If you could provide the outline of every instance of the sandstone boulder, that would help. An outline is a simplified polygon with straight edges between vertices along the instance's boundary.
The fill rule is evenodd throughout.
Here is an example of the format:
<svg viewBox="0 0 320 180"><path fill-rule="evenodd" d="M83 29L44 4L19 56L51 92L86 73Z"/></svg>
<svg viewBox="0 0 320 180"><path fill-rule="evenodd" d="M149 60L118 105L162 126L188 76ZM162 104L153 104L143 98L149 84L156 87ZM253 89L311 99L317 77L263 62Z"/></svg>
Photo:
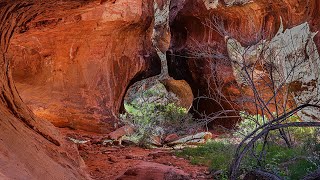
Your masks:
<svg viewBox="0 0 320 180"><path fill-rule="evenodd" d="M113 140L118 140L124 136L126 135L130 135L130 134L134 133L134 128L128 125L125 125L110 133L109 133L108 137Z"/></svg>

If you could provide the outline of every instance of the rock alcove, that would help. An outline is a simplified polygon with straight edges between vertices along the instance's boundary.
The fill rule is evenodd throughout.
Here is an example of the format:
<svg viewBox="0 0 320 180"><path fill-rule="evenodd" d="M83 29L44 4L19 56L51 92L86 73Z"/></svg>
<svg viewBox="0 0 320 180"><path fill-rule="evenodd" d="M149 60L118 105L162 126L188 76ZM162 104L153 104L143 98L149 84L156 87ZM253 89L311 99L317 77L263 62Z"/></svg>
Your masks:
<svg viewBox="0 0 320 180"><path fill-rule="evenodd" d="M223 37L202 24L214 16L221 17L227 30L246 47L258 42L255 35L263 31L269 36L275 35L280 25L280 18L282 16L285 28L290 28L308 21L312 33L319 30L319 15L320 3L316 0L277 0L268 2L261 0L255 0L247 4L227 7L218 3L215 8L207 8L203 0L172 0L169 7L163 2L157 0L158 6L169 10L169 23L165 26L155 26L153 19L155 10L153 0L137 0L97 1L93 0L69 1L58 1L22 0L18 1L0 0L0 59L0 91L0 179L18 179L22 177L26 179L90 179L83 170L84 164L77 151L75 146L67 142L54 126L42 119L47 119L56 126L101 133L107 133L111 131L121 108L127 89L136 82L161 73L161 59L168 48L168 72L174 79L186 80L187 83L176 83L179 81L163 81L166 88L177 93L190 85L194 95L207 95L210 88L215 89L207 83L207 74L222 75L226 83L234 80L231 66L222 66L214 72L207 66L217 59L207 58L202 61L186 57L195 41L205 45L214 41L213 47L225 53L226 49ZM208 113L217 111L217 106L207 101L199 102L200 111ZM320 33L314 36L314 42L319 50ZM152 41L154 32L158 28L156 33L160 33L160 41ZM225 93L237 93L232 86L223 89ZM233 121L220 120L219 124L233 126ZM242 39L237 37L240 30ZM250 30L250 24L256 27ZM170 25L170 33L166 28ZM159 44L154 47L154 42ZM187 97L192 93L186 93ZM190 103L190 98L186 102Z"/></svg>

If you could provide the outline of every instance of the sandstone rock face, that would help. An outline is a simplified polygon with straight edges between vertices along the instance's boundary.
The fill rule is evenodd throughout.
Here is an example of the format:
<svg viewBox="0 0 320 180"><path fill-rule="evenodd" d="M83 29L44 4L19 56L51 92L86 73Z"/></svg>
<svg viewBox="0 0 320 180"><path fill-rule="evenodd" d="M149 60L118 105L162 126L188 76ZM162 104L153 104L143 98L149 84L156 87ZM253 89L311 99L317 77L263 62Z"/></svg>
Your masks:
<svg viewBox="0 0 320 180"><path fill-rule="evenodd" d="M177 79L185 79L191 86L194 94L198 94L201 96L208 96L217 95L226 98L237 98L242 94L233 86L235 79L231 65L220 61L227 56L227 51L224 37L228 36L238 40L243 47L255 44L263 39L271 39L277 32L280 26L280 18L284 23L284 30L306 22L310 24L311 33L319 30L320 26L319 12L320 4L317 0L308 1L284 0L269 1L257 0L241 5L237 3L231 6L228 6L220 2L213 8L208 8L204 0L172 0L170 8L170 19L171 41L170 47L167 55L168 57L169 74ZM200 113L205 111L207 113L216 112L222 109L229 109L234 107L224 101L218 103L208 100L196 101ZM233 125L236 119L217 119L215 123L229 127ZM318 33L313 39L319 51L320 40L320 36ZM223 88L216 89L222 85Z"/></svg>
<svg viewBox="0 0 320 180"><path fill-rule="evenodd" d="M10 41L14 33L18 27L25 29L25 23L28 22L43 10L46 10L51 4L41 3L41 5L36 1L0 1L0 18L1 20L0 27L0 100L0 169L1 179L90 179L83 171L84 164L75 147L62 138L53 125L45 121L42 121L33 114L22 101L16 89L11 75L12 73L9 65L11 61L7 52Z"/></svg>
<svg viewBox="0 0 320 180"><path fill-rule="evenodd" d="M160 60L152 44L151 39L153 27L153 0L118 0L113 2L109 1L103 2L93 1L63 2L35 17L16 33L11 43L8 55L12 60L13 77L22 98L37 116L48 120L58 127L67 127L102 133L107 133L112 129L122 103L123 97L129 85L138 80L160 73Z"/></svg>
<svg viewBox="0 0 320 180"><path fill-rule="evenodd" d="M255 82L261 81L261 77L272 77L272 81L274 85L274 89L285 91L289 91L292 97L281 97L279 92L277 99L278 104L273 104L273 106L277 106L279 110L283 111L288 107L281 105L285 101L292 98L297 106L309 103L310 104L316 104L319 102L320 82L319 66L320 62L319 54L316 45L313 40L316 33L310 32L310 28L307 22L289 29L284 30L281 25L277 34L270 41L266 40L262 40L258 43L247 48L242 47L241 44L234 39L227 39L227 45L228 53L233 63L232 64L234 75L238 84L242 86L247 86L247 82L243 82L242 79L247 80L251 79ZM317 108L305 108L297 113L302 121L308 121L319 120L320 112ZM266 67L260 69L256 66L252 66L250 72L253 72L253 76L248 78L247 75L240 70L251 64L258 63L260 64L258 57L261 59L261 64ZM264 92L259 94L267 94L267 91L272 91L273 88L268 88L264 86ZM269 97L265 99L266 103L271 97ZM271 65L273 70L269 70Z"/></svg>

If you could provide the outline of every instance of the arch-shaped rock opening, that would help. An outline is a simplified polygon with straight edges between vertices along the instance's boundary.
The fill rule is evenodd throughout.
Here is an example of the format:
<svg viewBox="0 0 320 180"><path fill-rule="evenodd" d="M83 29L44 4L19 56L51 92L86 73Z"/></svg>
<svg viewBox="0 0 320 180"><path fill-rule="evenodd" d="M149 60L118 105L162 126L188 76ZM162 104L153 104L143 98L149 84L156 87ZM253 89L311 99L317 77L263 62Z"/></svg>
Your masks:
<svg viewBox="0 0 320 180"><path fill-rule="evenodd" d="M152 4L148 1L137 1L125 4L119 3L98 3L94 1L51 1L45 2L34 0L28 1L0 1L0 47L1 60L0 67L1 71L0 76L1 94L0 103L1 145L0 164L7 164L0 167L0 174L10 179L18 179L22 177L29 179L89 179L83 170L84 164L75 147L64 139L48 120L59 126L103 133L110 131L109 127L116 116L127 86L133 77L143 77L158 74L160 61L151 44L152 18ZM120 11L121 17L105 14L105 10L110 7ZM130 5L132 12L122 11L121 5ZM87 115L91 116L94 121L88 121Z"/></svg>
<svg viewBox="0 0 320 180"><path fill-rule="evenodd" d="M26 26L24 31L20 31L12 40L8 54L12 57L13 78L16 82L18 91L24 101L38 117L48 120L58 127L65 127L99 133L107 133L113 130L127 86L133 82L160 73L160 61L151 43L152 24L153 14L152 3L139 1L131 3L131 12L122 11L128 4L107 2L99 5L94 1L90 3L86 1L83 5L80 1L77 5L70 5L70 7L58 8L53 12L42 14L31 20ZM110 8L120 12L123 16L111 18L108 13Z"/></svg>
<svg viewBox="0 0 320 180"><path fill-rule="evenodd" d="M219 68L212 68L212 65L219 64L219 58L215 55L219 54L228 56L226 50L226 44L224 40L224 35L238 39L242 45L247 47L258 42L262 39L271 39L277 33L280 23L280 16L283 20L285 28L290 28L305 22L311 22L311 29L319 29L317 23L318 19L309 15L316 13L319 3L315 1L310 1L306 4L304 1L300 3L277 1L270 3L258 0L246 4L227 7L222 3L216 4L217 6L208 8L202 1L195 1L187 0L185 1L172 1L170 15L170 25L172 36L168 57L169 65L169 72L172 77L179 79L185 79L190 85L196 97L209 97L195 103L193 107L197 106L199 111L208 114L214 113L224 109L229 109L228 104L216 103L208 98L216 95L214 92L217 88L214 82L218 77L226 86L222 92L224 96L236 99L240 92L232 85L235 81L230 64L224 64L217 66ZM227 127L233 127L238 119L227 118L215 121L214 126L221 125ZM319 34L315 36L314 40L318 45L319 39ZM199 53L195 56L194 52ZM254 14L250 13L254 10Z"/></svg>

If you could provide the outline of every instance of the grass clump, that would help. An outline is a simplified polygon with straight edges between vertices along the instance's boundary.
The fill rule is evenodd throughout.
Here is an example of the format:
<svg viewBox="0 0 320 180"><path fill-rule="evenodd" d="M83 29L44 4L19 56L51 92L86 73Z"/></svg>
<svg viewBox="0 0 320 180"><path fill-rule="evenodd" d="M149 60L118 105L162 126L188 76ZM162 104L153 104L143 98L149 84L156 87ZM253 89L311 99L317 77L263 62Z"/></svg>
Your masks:
<svg viewBox="0 0 320 180"><path fill-rule="evenodd" d="M309 173L315 170L320 166L320 162L318 158L319 156L314 154L314 148L311 149L305 144L291 148L282 145L271 143L270 142L266 149L264 156L263 161L259 162L259 163L254 159L248 156L243 163L243 168L247 171L249 171L257 168L267 170L265 171L271 172L280 176L286 179L300 179ZM262 150L262 142L256 145L254 150L256 154L260 153Z"/></svg>
<svg viewBox="0 0 320 180"><path fill-rule="evenodd" d="M278 175L285 179L291 179L293 180L300 179L309 173L320 167L319 151L318 147L305 144L291 148L279 144L269 143L265 152L264 157L262 162L258 163L256 159L251 156L247 155L242 164L242 168L241 172L245 174L250 171L256 169L263 169ZM237 145L225 140L221 141L211 141L203 145L193 148L187 148L177 151L175 155L188 159L193 164L208 166L211 171L223 171L215 178L222 179L226 178L231 163L236 149ZM262 151L262 143L257 143L253 151L257 154Z"/></svg>
<svg viewBox="0 0 320 180"><path fill-rule="evenodd" d="M207 143L194 148L190 147L177 151L176 154L177 156L189 159L192 164L200 165L204 165L209 167L210 171L215 171L222 170L222 172L219 177L221 178L226 176L227 172L232 160L234 153L235 153L236 145L229 143L226 141L208 141Z"/></svg>

